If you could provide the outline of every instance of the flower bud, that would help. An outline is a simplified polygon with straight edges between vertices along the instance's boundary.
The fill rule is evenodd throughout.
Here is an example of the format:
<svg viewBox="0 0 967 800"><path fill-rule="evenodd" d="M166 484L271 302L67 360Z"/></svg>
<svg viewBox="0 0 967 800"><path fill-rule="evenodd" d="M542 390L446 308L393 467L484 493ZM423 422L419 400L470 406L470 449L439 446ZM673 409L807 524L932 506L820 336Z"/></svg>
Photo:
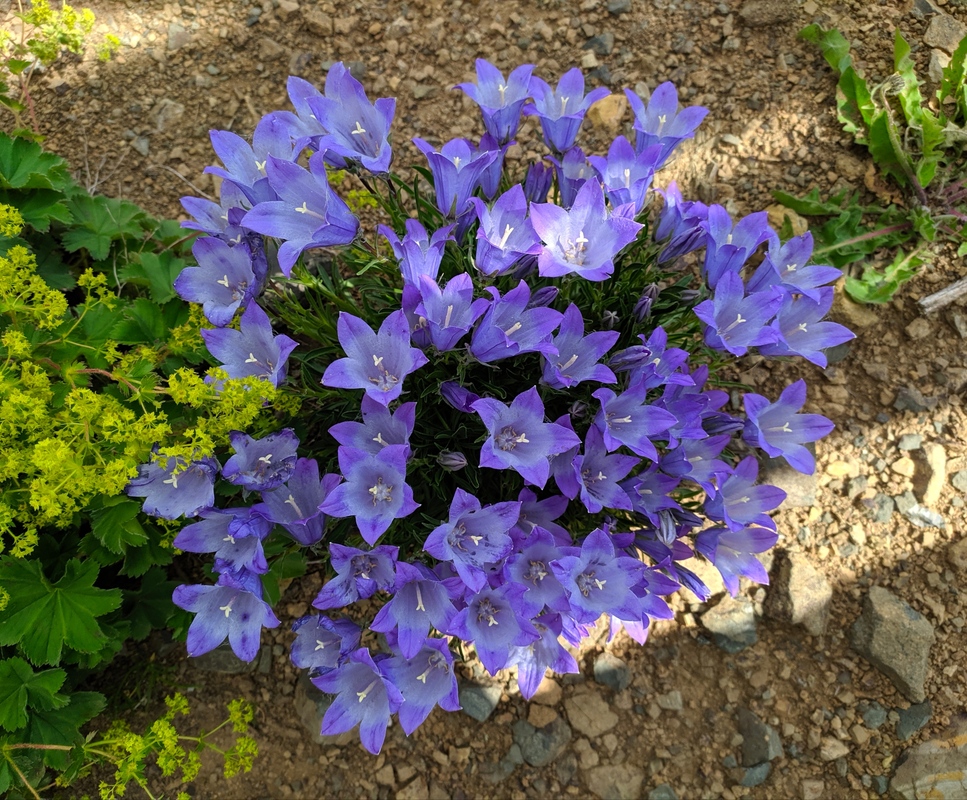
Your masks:
<svg viewBox="0 0 967 800"><path fill-rule="evenodd" d="M471 392L453 381L446 381L441 384L440 389L441 394L446 401L456 410L466 413L472 413L471 405L479 399L479 396Z"/></svg>
<svg viewBox="0 0 967 800"><path fill-rule="evenodd" d="M545 307L550 305L556 298L559 293L559 288L552 286L547 286L536 290L531 296L531 298L527 305L528 309L539 307Z"/></svg>
<svg viewBox="0 0 967 800"><path fill-rule="evenodd" d="M523 188L525 196L529 202L543 203L547 201L547 197L550 190L553 176L553 168L542 162L537 162L530 165L526 174Z"/></svg>
<svg viewBox="0 0 967 800"><path fill-rule="evenodd" d="M436 458L438 465L451 472L456 472L466 467L468 463L466 456L458 452L443 451Z"/></svg>
<svg viewBox="0 0 967 800"><path fill-rule="evenodd" d="M605 330L611 330L621 320L615 312L609 310L604 312L601 321L602 328Z"/></svg>
<svg viewBox="0 0 967 800"><path fill-rule="evenodd" d="M634 308L634 314L638 322L642 322L650 317L652 306L659 294L659 287L655 284L651 284L645 288Z"/></svg>
<svg viewBox="0 0 967 800"><path fill-rule="evenodd" d="M570 416L576 419L581 419L586 416L588 409L587 403L580 401L574 401L571 405L569 409Z"/></svg>

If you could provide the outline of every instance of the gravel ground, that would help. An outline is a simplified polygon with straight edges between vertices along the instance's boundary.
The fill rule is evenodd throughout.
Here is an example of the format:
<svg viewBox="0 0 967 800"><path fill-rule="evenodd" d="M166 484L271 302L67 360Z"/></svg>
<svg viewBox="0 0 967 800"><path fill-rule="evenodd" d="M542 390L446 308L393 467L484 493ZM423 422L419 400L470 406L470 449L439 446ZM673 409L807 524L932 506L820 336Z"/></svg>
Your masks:
<svg viewBox="0 0 967 800"><path fill-rule="evenodd" d="M449 798L601 797L606 798L834 798L914 797L912 782L934 773L948 773L932 797L967 798L967 751L949 727L964 724L967 496L967 308L963 303L922 318L915 301L965 274L963 264L946 253L887 307L867 309L838 301L835 315L859 334L843 359L827 370L744 360L741 379L767 395L801 376L812 386L810 406L837 421L837 430L817 447L818 473L812 480L777 474L792 496L778 516L781 539L771 587L749 587L737 601L724 597L709 611L679 596L674 621L654 626L647 646L601 635L582 651L582 675L548 680L531 704L520 699L514 679L492 681L471 667L465 675L463 705L479 717L438 712L408 740L395 725L380 756L371 758L350 737L319 742L317 702L286 659L284 627L270 637L253 672L233 675L199 669L175 650L168 654L179 683L191 685L200 725L219 716L226 700L242 695L256 702L261 754L252 773L226 782L208 762L192 796L210 798L298 797ZM771 191L831 190L845 184L881 194L886 190L867 176L868 161L835 122L833 76L817 53L795 35L812 20L839 27L855 45L856 62L875 81L888 76L894 27L912 42L924 71L941 34L967 21L960 2L734 0L546 0L530 3L425 0L361 3L134 0L94 5L99 21L128 45L112 64L72 63L51 74L38 108L49 146L66 156L89 184L140 203L156 214L178 215L181 194L211 192L209 128L228 128L247 136L262 113L287 106L284 77L295 73L320 84L329 62L349 61L372 95L398 96L395 142L480 135L475 109L452 85L473 78L473 59L486 56L504 70L530 62L548 79L579 63L596 83L646 90L667 79L676 82L684 101L712 109L705 125L659 182L677 179L688 194L744 214L771 205ZM618 99L594 109L589 148L599 150L631 120ZM310 576L292 584L281 605L283 622L304 614L322 579ZM929 758L922 742L940 738L950 745ZM400 163L416 162L415 151L402 145ZM176 792L159 777L156 791Z"/></svg>

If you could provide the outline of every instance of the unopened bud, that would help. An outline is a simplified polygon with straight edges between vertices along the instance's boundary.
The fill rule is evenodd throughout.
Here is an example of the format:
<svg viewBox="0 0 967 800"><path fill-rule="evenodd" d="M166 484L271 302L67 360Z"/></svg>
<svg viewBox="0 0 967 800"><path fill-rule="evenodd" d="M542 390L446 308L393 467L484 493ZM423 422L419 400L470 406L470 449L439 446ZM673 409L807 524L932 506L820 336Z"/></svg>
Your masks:
<svg viewBox="0 0 967 800"><path fill-rule="evenodd" d="M528 309L532 308L549 306L556 298L559 293L559 288L552 286L547 286L537 290L531 295L531 299L527 305Z"/></svg>
<svg viewBox="0 0 967 800"><path fill-rule="evenodd" d="M467 458L461 453L444 451L439 454L436 460L439 465L450 472L456 472L466 467L468 463Z"/></svg>
<svg viewBox="0 0 967 800"><path fill-rule="evenodd" d="M440 390L441 394L446 401L456 410L466 413L473 413L471 405L479 399L479 396L471 392L452 380L441 383Z"/></svg>
<svg viewBox="0 0 967 800"><path fill-rule="evenodd" d="M608 330L612 330L620 320L617 314L612 311L605 311L602 316L601 323L603 329Z"/></svg>
<svg viewBox="0 0 967 800"><path fill-rule="evenodd" d="M579 419L585 417L588 411L588 406L585 402L579 401L574 401L569 408L569 413L572 418Z"/></svg>

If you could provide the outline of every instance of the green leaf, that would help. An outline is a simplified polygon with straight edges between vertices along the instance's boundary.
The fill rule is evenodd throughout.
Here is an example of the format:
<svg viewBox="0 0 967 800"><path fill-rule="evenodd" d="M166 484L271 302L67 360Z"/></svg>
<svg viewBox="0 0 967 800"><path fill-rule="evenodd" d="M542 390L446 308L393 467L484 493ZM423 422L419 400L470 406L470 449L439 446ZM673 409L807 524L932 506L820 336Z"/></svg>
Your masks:
<svg viewBox="0 0 967 800"><path fill-rule="evenodd" d="M6 65L11 74L15 75L19 75L30 66L31 62L27 60L11 58L7 60Z"/></svg>
<svg viewBox="0 0 967 800"><path fill-rule="evenodd" d="M102 694L95 692L75 692L70 695L69 704L56 710L36 712L30 715L30 720L27 732L27 742L40 744L77 747L83 744L84 738L80 728L105 708L105 699ZM47 750L45 754L45 763L53 769L62 770L66 769L73 755L71 751Z"/></svg>
<svg viewBox="0 0 967 800"><path fill-rule="evenodd" d="M894 47L894 60L896 73L903 79L903 87L897 94L901 106L908 125L919 128L921 124L923 100L919 87L919 82L916 75L913 62L910 56L910 47L897 28L895 32Z"/></svg>
<svg viewBox="0 0 967 800"><path fill-rule="evenodd" d="M84 194L78 194L70 198L68 205L74 217L74 226L62 236L63 247L70 253L85 248L96 262L108 258L112 242L127 237L141 238L142 231L141 223L149 218L138 206L127 201Z"/></svg>
<svg viewBox="0 0 967 800"><path fill-rule="evenodd" d="M172 594L178 582L168 580L164 568L152 568L144 576L138 589L124 591L124 607L131 606L127 619L131 625L130 636L136 640L143 640L152 630L164 628L175 611L175 607L172 601Z"/></svg>
<svg viewBox="0 0 967 800"><path fill-rule="evenodd" d="M121 281L147 287L154 302L163 305L176 296L173 286L174 281L185 266L185 261L167 251L160 254L144 252L133 258L119 271L118 276Z"/></svg>
<svg viewBox="0 0 967 800"><path fill-rule="evenodd" d="M27 662L18 657L0 660L0 727L12 732L27 725L28 717L26 711L28 704L33 709L45 711L63 707L68 702L68 698L58 693L66 677L66 672L61 669L49 669L36 673Z"/></svg>
<svg viewBox="0 0 967 800"><path fill-rule="evenodd" d="M129 547L126 552L120 574L136 578L144 575L152 567L156 565L168 565L172 560L172 551L165 548L159 543L160 535L149 536L148 541L141 547Z"/></svg>
<svg viewBox="0 0 967 800"><path fill-rule="evenodd" d="M891 263L882 272L868 266L860 279L848 277L845 284L845 289L850 296L859 302L876 304L889 302L901 285L910 280L926 260L920 251L915 251L909 254L900 251Z"/></svg>
<svg viewBox="0 0 967 800"><path fill-rule="evenodd" d="M99 303L94 303L89 306L83 305L75 308L78 314L84 309L87 309L79 328L84 332L88 344L98 346L102 344L109 338L116 319L116 312Z"/></svg>
<svg viewBox="0 0 967 800"><path fill-rule="evenodd" d="M837 202L835 197L827 201L820 200L819 188L814 188L804 197L798 198L788 193L780 191L773 191L773 197L781 203L801 215L813 216L838 215L842 210L842 201ZM858 198L858 194L854 194L850 202L854 204Z"/></svg>
<svg viewBox="0 0 967 800"><path fill-rule="evenodd" d="M143 545L149 538L137 518L140 511L140 504L132 501L125 496L117 496L105 499L103 507L92 512L92 532L105 548L117 554L122 554L130 547Z"/></svg>
<svg viewBox="0 0 967 800"><path fill-rule="evenodd" d="M138 298L124 309L122 318L113 323L110 333L110 338L122 344L154 344L165 340L167 331L162 310L159 306L146 298Z"/></svg>
<svg viewBox="0 0 967 800"><path fill-rule="evenodd" d="M943 70L943 75L937 96L942 108L944 103L948 98L957 99L959 93L963 90L967 71L967 36L960 43L952 56L951 60Z"/></svg>
<svg viewBox="0 0 967 800"><path fill-rule="evenodd" d="M70 181L67 165L62 158L51 153L44 152L37 143L21 138L12 138L4 134L0 134L0 189L63 189Z"/></svg>
<svg viewBox="0 0 967 800"><path fill-rule="evenodd" d="M282 592L280 584L286 580L304 575L307 569L306 556L300 549L281 553L278 557L270 561L270 568L268 573L262 576L265 602L272 606L279 602Z"/></svg>
<svg viewBox="0 0 967 800"><path fill-rule="evenodd" d="M905 187L909 185L909 180L904 165L908 163L907 156L902 150L898 151L894 145L899 138L895 125L886 110L881 109L876 112L871 123L868 146L871 154L878 167L885 173L893 177L899 185Z"/></svg>
<svg viewBox="0 0 967 800"><path fill-rule="evenodd" d="M852 64L849 43L837 29L825 30L817 24L811 24L800 31L799 37L820 47L824 57L832 68L841 74Z"/></svg>
<svg viewBox="0 0 967 800"><path fill-rule="evenodd" d="M63 194L59 191L48 189L37 189L26 191L0 189L0 203L11 205L18 209L27 225L41 233L45 233L49 230L52 219L66 224L72 221L71 214L65 202Z"/></svg>
<svg viewBox="0 0 967 800"><path fill-rule="evenodd" d="M7 607L0 612L0 645L19 644L24 655L34 664L59 664L64 644L80 652L93 652L101 647L105 638L96 618L116 609L122 600L119 589L105 590L93 586L98 574L98 564L91 562L82 563L75 558L68 561L63 577L53 585L43 573L39 562L8 557L0 558L0 585L11 595Z"/></svg>
<svg viewBox="0 0 967 800"><path fill-rule="evenodd" d="M967 242L963 242L958 248L957 252L957 256L960 257L967 255Z"/></svg>
<svg viewBox="0 0 967 800"><path fill-rule="evenodd" d="M864 143L876 109L865 79L856 72L850 65L844 72L837 85L837 109L838 117L847 132L853 133L859 143Z"/></svg>

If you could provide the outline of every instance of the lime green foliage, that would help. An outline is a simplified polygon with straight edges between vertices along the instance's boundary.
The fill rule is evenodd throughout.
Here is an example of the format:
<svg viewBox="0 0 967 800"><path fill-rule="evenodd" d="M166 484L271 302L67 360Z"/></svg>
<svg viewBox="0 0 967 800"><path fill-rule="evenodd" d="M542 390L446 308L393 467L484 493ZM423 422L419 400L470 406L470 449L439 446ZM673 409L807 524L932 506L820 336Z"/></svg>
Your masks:
<svg viewBox="0 0 967 800"><path fill-rule="evenodd" d="M54 754L64 762L61 775L50 785L30 790L33 797L40 797L40 792L55 787L69 786L77 777L89 774L106 764L113 768L111 779L99 781L99 795L102 800L112 800L124 796L130 783L139 786L148 798L160 797L151 791L146 771L152 758L164 777L179 776L184 784L196 779L201 766L201 753L208 750L223 756L225 777L250 771L258 750L256 741L246 734L254 713L253 705L241 700L231 701L228 706L228 718L210 731L202 731L193 736L180 733L175 719L189 714L189 703L183 694L166 697L167 712L148 726L143 733L134 733L126 723L117 721L100 737L93 735L75 746L54 739L41 745L3 744L0 762L0 791L4 792L15 785L14 775L26 786L26 778L42 754ZM22 659L10 659L0 665L0 728L11 719L20 720L29 695L36 705L52 709L70 708L72 701L58 692L65 679L64 670L48 670L37 673ZM214 743L213 739L224 740L224 736L214 736L230 725L236 735L228 748ZM179 792L178 798L189 796Z"/></svg>
<svg viewBox="0 0 967 800"><path fill-rule="evenodd" d="M930 257L931 245L941 235L960 244L959 256L967 252L967 230L964 143L967 139L967 85L965 81L966 39L959 45L933 98L924 98L911 59L909 46L897 30L894 41L894 73L885 81L871 88L862 74L853 67L847 40L835 29L827 31L814 24L801 31L802 38L819 45L827 62L840 74L837 90L837 113L844 130L852 134L856 143L866 147L883 176L897 188L902 198L888 205L861 206L858 192L843 190L824 202L815 189L802 199L776 191L777 200L801 214L828 218L826 222L812 230L819 246L816 252L838 268L863 260L877 249L904 247L882 271L867 265L860 276L848 276L845 290L857 301L871 303L888 302L900 286L911 278Z"/></svg>
<svg viewBox="0 0 967 800"><path fill-rule="evenodd" d="M64 51L79 55L84 53L87 41L94 28L96 15L88 8L76 9L65 3L58 9L51 8L49 0L30 0L25 9L22 0L16 0L20 11L14 16L18 21L14 31L0 30L0 104L13 113L15 120L15 133L38 139L33 98L29 87L37 66L48 67L55 63ZM121 45L120 40L115 35L109 35L97 46L96 55L102 61L109 60ZM26 111L33 127L24 128L23 116Z"/></svg>
<svg viewBox="0 0 967 800"><path fill-rule="evenodd" d="M63 161L31 141L0 136L0 750L0 795L13 783L28 792L50 779L46 771L61 772L62 783L77 775L88 758L108 755L119 771L104 796L118 796L129 781L143 785L144 759L153 752L167 775L179 768L187 780L198 767L198 749L184 750L186 738L160 723L143 736L114 737L128 745L105 743L99 754L87 746L79 728L105 707L102 694L78 690L88 672L106 667L127 640L142 640L156 627L184 628L184 615L171 604L172 583L164 569L175 554L171 544L179 525L145 517L140 504L122 493L140 463L175 456L187 461L227 451L229 430L266 431L278 428L274 407L294 408L270 383L253 379L232 379L210 366L200 331L205 317L176 297L172 283L191 257L190 238L176 223L156 220L132 203L92 195L73 181ZM227 773L250 767L253 746L242 736L226 756Z"/></svg>

